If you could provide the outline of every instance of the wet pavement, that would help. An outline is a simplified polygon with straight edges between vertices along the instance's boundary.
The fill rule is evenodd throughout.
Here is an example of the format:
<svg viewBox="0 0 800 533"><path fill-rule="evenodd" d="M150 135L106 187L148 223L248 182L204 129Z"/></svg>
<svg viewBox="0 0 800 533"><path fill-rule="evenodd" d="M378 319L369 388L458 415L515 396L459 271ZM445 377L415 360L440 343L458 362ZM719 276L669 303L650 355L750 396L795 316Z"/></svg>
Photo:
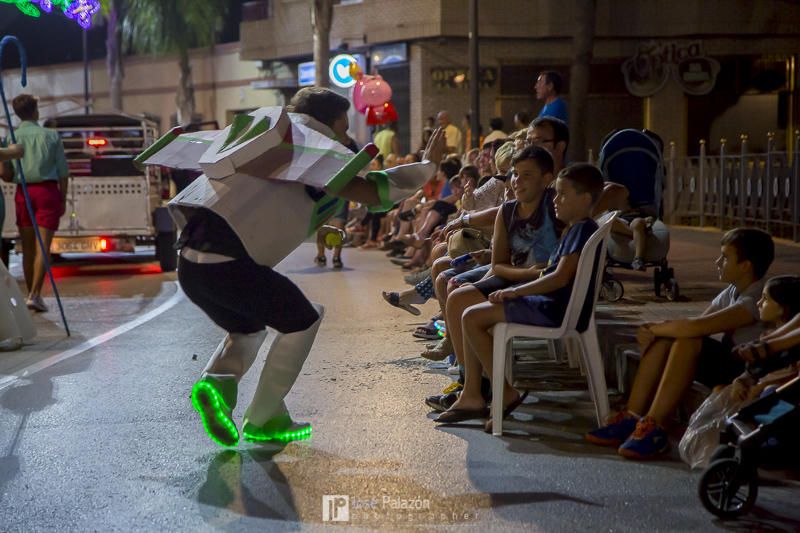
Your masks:
<svg viewBox="0 0 800 533"><path fill-rule="evenodd" d="M380 252L346 250L344 271L311 267L314 249L306 243L278 267L314 300L326 305L326 316L309 359L287 402L295 418L313 422L313 438L281 447L244 445L227 451L214 445L205 435L190 405L189 390L223 334L176 287L174 274L162 274L145 258L127 262L71 262L56 269L74 339L65 339L54 310L36 319L42 337L19 352L0 353L0 378L14 378L0 389L0 531L162 531L319 530L333 526L370 530L621 531L753 530L794 531L800 529L797 484L780 483L761 488L756 513L734 523L719 522L703 510L695 493L698 476L672 456L650 463L629 462L608 450L583 443L581 434L593 426L592 410L580 379L567 380L574 386L534 394L518 412L501 439L484 433L478 424L437 427L422 399L449 384L450 378L417 355L425 345L412 339L410 330L436 311L429 303L418 318L391 307L380 298L380 290L402 288L401 275ZM671 256L687 297L700 298L719 289L705 257L715 257L719 235L676 229ZM620 315L635 322L643 313L683 313L697 302L656 303L645 275L625 276L627 298L617 306ZM27 365L45 361L159 309L166 309L145 323L26 377L17 379ZM261 358L240 385L239 420L257 381ZM785 267L795 269L800 250L782 246Z"/></svg>

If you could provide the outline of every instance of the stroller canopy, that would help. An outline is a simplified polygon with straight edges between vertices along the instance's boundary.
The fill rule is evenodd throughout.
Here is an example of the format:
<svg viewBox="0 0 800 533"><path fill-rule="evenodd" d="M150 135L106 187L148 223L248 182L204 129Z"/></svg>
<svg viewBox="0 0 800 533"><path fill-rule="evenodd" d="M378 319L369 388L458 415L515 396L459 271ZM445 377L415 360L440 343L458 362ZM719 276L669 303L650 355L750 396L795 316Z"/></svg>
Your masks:
<svg viewBox="0 0 800 533"><path fill-rule="evenodd" d="M632 208L640 210L648 215L660 218L662 213L662 192L664 184L664 168L662 158L662 140L653 132L631 129L613 131L602 141L598 164L606 180L625 186L630 193L629 200Z"/></svg>

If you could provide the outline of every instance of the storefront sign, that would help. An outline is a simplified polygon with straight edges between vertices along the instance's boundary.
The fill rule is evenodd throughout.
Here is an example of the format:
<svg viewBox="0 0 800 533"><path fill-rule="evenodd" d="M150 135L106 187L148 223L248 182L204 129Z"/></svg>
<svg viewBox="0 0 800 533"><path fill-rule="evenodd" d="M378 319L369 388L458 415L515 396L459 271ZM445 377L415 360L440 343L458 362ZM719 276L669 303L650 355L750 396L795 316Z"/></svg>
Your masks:
<svg viewBox="0 0 800 533"><path fill-rule="evenodd" d="M450 67L448 68L435 67L431 69L431 77L435 88L439 89L452 88L466 89L469 88L469 68ZM479 85L481 89L486 89L494 86L497 79L497 69L493 67L485 67L479 69L480 76Z"/></svg>
<svg viewBox="0 0 800 533"><path fill-rule="evenodd" d="M300 87L309 86L313 86L315 83L315 65L314 61L298 63L298 84Z"/></svg>
<svg viewBox="0 0 800 533"><path fill-rule="evenodd" d="M392 44L374 47L371 52L371 64L374 66L380 66L395 63L407 62L407 48L406 43L395 43Z"/></svg>
<svg viewBox="0 0 800 533"><path fill-rule="evenodd" d="M708 94L714 87L720 66L717 60L703 55L701 41L695 41L685 44L676 42L662 43L651 41L639 46L636 55L623 63L622 68L627 88L631 94L642 97L651 96L659 92L672 76L686 93L694 95Z"/></svg>

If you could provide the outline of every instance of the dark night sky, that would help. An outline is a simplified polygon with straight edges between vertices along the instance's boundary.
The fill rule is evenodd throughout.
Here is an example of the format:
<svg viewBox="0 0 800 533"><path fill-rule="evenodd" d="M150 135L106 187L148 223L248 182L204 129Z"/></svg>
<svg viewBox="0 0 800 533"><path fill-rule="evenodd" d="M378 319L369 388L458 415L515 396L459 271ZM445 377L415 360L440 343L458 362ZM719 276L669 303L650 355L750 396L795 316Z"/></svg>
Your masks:
<svg viewBox="0 0 800 533"><path fill-rule="evenodd" d="M28 17L19 12L14 4L0 3L0 38L7 35L13 35L19 38L26 50L29 66L34 66L77 61L82 61L82 30L77 24L60 13L43 14L38 18ZM95 17L93 27L89 32L89 58L94 59L104 58L105 54L105 26L101 17ZM239 29L238 25L241 18L241 4L246 0L231 0L231 12L227 18L220 42L229 42L238 40ZM2 68L18 68L18 55L13 46L8 46L4 53Z"/></svg>

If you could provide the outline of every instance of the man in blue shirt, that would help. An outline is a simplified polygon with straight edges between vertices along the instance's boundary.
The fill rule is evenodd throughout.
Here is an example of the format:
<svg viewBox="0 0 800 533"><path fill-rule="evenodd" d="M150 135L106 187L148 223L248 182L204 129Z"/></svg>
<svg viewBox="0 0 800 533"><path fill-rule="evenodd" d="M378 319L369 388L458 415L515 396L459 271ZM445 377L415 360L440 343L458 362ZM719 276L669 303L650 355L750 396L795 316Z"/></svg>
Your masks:
<svg viewBox="0 0 800 533"><path fill-rule="evenodd" d="M544 71L539 74L535 87L537 99L545 101L545 104L537 117L551 116L568 123L568 116L566 104L560 96L563 86L563 82L561 77L557 72L551 71Z"/></svg>

